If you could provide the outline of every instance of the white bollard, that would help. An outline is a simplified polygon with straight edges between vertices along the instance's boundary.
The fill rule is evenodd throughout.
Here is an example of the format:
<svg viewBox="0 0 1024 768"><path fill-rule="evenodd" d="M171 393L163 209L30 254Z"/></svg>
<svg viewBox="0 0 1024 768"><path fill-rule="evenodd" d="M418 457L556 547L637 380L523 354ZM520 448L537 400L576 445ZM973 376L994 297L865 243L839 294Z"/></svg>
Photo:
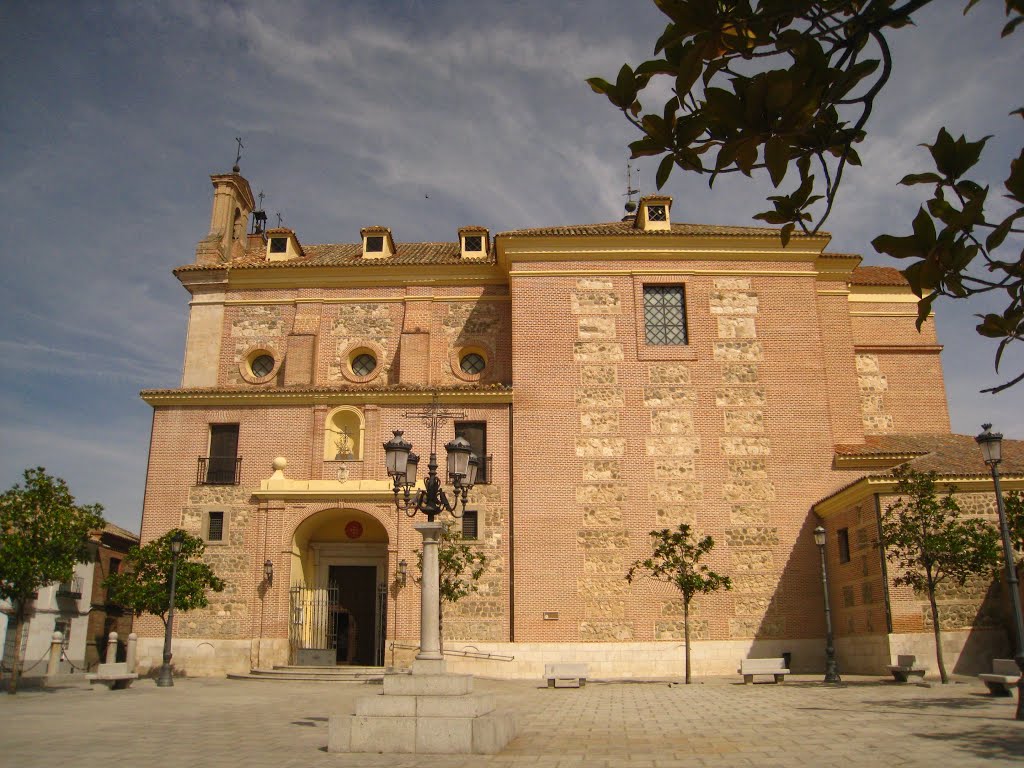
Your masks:
<svg viewBox="0 0 1024 768"><path fill-rule="evenodd" d="M49 677L53 677L59 674L62 651L62 645L63 637L61 632L55 631L52 635L51 643L46 675Z"/></svg>
<svg viewBox="0 0 1024 768"><path fill-rule="evenodd" d="M135 672L137 649L137 634L133 632L128 635L126 654L126 664L128 672Z"/></svg>
<svg viewBox="0 0 1024 768"><path fill-rule="evenodd" d="M108 636L108 641L107 646L105 663L111 664L116 662L118 633L115 631L111 631Z"/></svg>

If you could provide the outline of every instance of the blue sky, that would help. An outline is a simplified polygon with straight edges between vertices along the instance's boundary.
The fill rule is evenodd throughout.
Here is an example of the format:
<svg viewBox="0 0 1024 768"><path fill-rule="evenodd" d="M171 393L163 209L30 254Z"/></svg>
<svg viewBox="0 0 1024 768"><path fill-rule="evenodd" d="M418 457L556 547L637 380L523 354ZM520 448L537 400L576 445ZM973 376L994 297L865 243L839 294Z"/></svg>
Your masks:
<svg viewBox="0 0 1024 768"><path fill-rule="evenodd" d="M245 140L242 168L271 215L278 211L304 242L355 242L362 225L388 224L399 241L454 240L459 225L481 224L497 231L521 227L614 220L620 216L630 125L583 81L590 75L613 76L623 62L647 59L664 19L646 2L361 2L222 3L177 1L172 3L10 2L0 7L0 220L4 277L0 287L0 488L15 483L24 467L40 465L68 480L79 501L103 503L110 521L138 530L152 413L137 391L179 384L188 298L170 270L193 259L195 243L207 232L211 195L208 174L230 169L235 135ZM896 183L907 172L928 170L928 154L915 145L933 139L940 124L973 138L995 133L978 178L998 188L1021 142L1022 122L1006 114L1020 105L1021 33L1001 42L1002 2L987 0L964 19L961 3L940 2L918 16L919 26L893 34L895 76L876 108L869 141L860 148L866 167L849 174L828 228L834 234L830 250L862 253L869 264L886 264L869 246L875 234L905 234L922 197ZM991 397L977 391L998 381L992 370L993 345L973 334L974 315L986 306L940 303L938 321L954 430L974 435L986 420L1011 437L1024 438L1024 387ZM709 191L705 180L676 172L668 185L675 221L744 224L761 208L769 187L725 178ZM654 163L639 162L641 189L654 192ZM1019 352L1004 361L1004 373L1019 371L1024 359Z"/></svg>

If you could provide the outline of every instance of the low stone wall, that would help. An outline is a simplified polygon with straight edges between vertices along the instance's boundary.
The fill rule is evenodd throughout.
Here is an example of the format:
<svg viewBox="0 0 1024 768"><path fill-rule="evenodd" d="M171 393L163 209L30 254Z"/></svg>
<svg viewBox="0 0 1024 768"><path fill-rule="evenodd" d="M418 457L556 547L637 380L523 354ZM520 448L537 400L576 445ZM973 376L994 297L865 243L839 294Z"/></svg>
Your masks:
<svg viewBox="0 0 1024 768"><path fill-rule="evenodd" d="M463 643L447 642L445 651L468 651L514 657L512 661L445 655L449 672L508 679L539 679L543 677L545 663L587 663L592 679L682 677L686 671L683 643L635 642L631 643ZM824 641L817 639L763 640L699 641L692 643L691 668L695 676L734 676L741 659L749 657L780 657L787 652L791 654L793 673L810 674L824 670Z"/></svg>
<svg viewBox="0 0 1024 768"><path fill-rule="evenodd" d="M975 629L971 630L951 631L945 630L941 632L944 661L948 673L958 675L974 675L991 671L991 659L996 658L1010 658L1012 654L1006 631L999 629ZM930 633L890 634L890 650L892 659L901 654L914 654L917 658L917 663L928 668L927 677L938 677L938 670L935 651L934 636Z"/></svg>
<svg viewBox="0 0 1024 768"><path fill-rule="evenodd" d="M836 639L836 653L840 674L875 675L888 675L887 665L894 663L894 657L890 650L890 636L885 634L879 635L861 635Z"/></svg>
<svg viewBox="0 0 1024 768"><path fill-rule="evenodd" d="M172 646L172 666L176 674L192 677L220 677L229 673L244 674L254 667L268 668L288 663L288 639L239 640L224 639L180 638L175 637ZM157 672L162 664L163 638L140 637L138 641L138 661L137 672L142 676Z"/></svg>

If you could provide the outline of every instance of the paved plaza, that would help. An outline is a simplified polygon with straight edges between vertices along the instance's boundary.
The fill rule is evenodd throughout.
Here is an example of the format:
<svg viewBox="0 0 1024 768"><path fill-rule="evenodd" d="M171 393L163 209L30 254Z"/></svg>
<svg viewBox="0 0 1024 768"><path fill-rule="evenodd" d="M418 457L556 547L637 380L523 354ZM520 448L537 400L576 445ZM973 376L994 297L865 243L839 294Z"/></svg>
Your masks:
<svg viewBox="0 0 1024 768"><path fill-rule="evenodd" d="M816 678L793 676L784 684L742 685L738 679L707 679L689 686L667 682L592 682L582 689L547 689L541 682L477 680L476 690L494 693L518 718L519 734L503 753L493 756L333 754L326 753L328 715L349 712L354 698L374 691L373 686L330 683L267 683L205 679L180 679L172 689L158 689L152 680L142 680L126 691L91 690L81 686L0 696L0 765L22 768L101 762L152 768L163 766L244 766L248 768L340 766L492 766L668 768L672 766L955 766L1024 764L1024 724L1013 720L1015 700L990 697L977 680L946 686L899 685L876 678L849 678L842 687L826 687Z"/></svg>

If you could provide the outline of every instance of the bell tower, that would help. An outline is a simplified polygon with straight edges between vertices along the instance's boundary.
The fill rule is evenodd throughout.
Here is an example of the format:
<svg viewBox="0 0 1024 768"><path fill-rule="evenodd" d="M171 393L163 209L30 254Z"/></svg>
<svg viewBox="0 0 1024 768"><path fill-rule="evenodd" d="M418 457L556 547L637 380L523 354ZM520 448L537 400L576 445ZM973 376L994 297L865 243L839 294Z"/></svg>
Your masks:
<svg viewBox="0 0 1024 768"><path fill-rule="evenodd" d="M255 208L255 200L248 182L241 174L237 161L230 174L217 174L210 176L214 191L209 234L196 246L196 264L213 265L228 261L244 253L247 246L247 229L250 216Z"/></svg>

